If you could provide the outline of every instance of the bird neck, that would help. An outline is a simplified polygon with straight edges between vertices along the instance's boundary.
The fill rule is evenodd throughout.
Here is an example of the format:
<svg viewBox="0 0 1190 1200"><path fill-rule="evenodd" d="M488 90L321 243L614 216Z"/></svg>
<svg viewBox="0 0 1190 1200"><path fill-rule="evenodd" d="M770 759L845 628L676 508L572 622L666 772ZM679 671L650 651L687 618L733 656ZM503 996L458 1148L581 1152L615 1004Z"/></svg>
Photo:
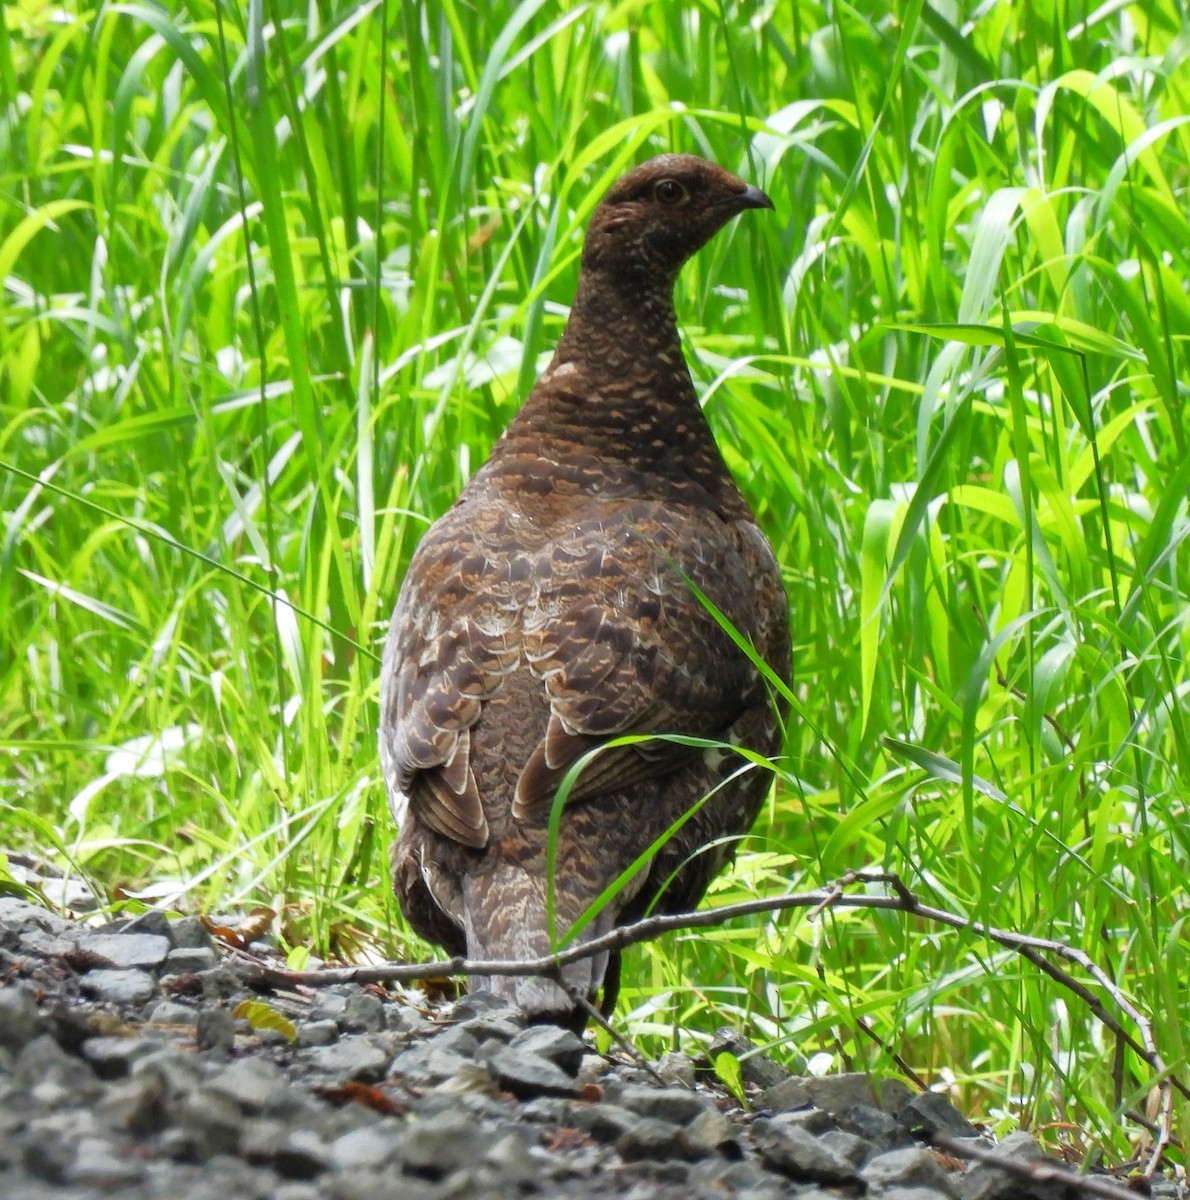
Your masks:
<svg viewBox="0 0 1190 1200"><path fill-rule="evenodd" d="M628 495L710 505L727 516L742 511L743 500L722 459L702 410L681 350L672 303L672 285L625 287L621 276L612 282L584 269L574 306L556 354L495 450L490 468L516 490L578 494ZM542 473L542 461L550 463L549 473Z"/></svg>
<svg viewBox="0 0 1190 1200"><path fill-rule="evenodd" d="M657 371L657 367L679 371L692 391L682 355L673 304L673 278L622 270L613 274L586 266L581 274L576 298L552 364L555 368L569 363L599 371L601 378L619 378Z"/></svg>

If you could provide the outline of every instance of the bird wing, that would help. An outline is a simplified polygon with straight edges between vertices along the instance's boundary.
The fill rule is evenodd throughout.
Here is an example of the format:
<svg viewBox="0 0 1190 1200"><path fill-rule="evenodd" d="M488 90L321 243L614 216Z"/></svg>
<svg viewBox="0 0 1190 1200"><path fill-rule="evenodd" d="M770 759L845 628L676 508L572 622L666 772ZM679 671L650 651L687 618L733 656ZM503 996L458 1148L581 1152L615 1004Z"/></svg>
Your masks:
<svg viewBox="0 0 1190 1200"><path fill-rule="evenodd" d="M744 559L754 551L754 541L707 510L682 510L650 502L625 506L611 517L582 522L552 543L539 571L535 598L525 615L524 653L532 671L543 680L551 708L546 733L521 772L512 814L520 819L546 813L564 776L583 754L621 735L677 734L711 738L725 731L748 706L765 700L760 674L694 592L693 584L748 637L756 631L755 574ZM656 740L605 749L583 768L567 797L570 803L675 771L698 750L672 742Z"/></svg>
<svg viewBox="0 0 1190 1200"><path fill-rule="evenodd" d="M416 551L394 612L382 675L382 759L396 818L411 801L422 824L464 845L482 849L490 835L472 764L484 708L510 672L527 667L541 682L550 706L546 730L521 772L512 808L515 819L538 819L548 811L560 782L581 755L623 734L680 734L713 738L728 728L747 707L766 700L759 674L692 591L692 582L748 637L757 634L756 577L776 565L759 531L700 511L640 502L611 508L548 538L507 527L515 515L488 513L485 521L457 506L432 528ZM573 803L677 770L697 750L655 740L606 750L585 766L567 797Z"/></svg>
<svg viewBox="0 0 1190 1200"><path fill-rule="evenodd" d="M533 566L527 555L507 549L513 538L468 515L469 505L459 504L432 527L414 554L392 618L382 670L381 699L381 758L394 814L400 824L405 806L415 797L418 817L428 827L469 847L483 848L489 832L472 765L472 736L485 702L520 661L519 616Z"/></svg>

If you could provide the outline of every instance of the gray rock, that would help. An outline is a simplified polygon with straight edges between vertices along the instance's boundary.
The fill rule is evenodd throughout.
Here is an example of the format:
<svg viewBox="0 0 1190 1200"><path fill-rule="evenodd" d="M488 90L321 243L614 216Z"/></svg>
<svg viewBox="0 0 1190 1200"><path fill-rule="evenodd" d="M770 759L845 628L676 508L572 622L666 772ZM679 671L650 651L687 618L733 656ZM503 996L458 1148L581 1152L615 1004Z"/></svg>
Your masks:
<svg viewBox="0 0 1190 1200"><path fill-rule="evenodd" d="M871 1159L861 1170L861 1174L870 1189L890 1189L894 1187L931 1188L947 1197L957 1197L958 1193L950 1178L929 1152L919 1147L910 1147L883 1153Z"/></svg>
<svg viewBox="0 0 1190 1200"><path fill-rule="evenodd" d="M345 1014L347 1006L347 998L340 989L333 987L319 989L315 994L308 1011L308 1020L334 1020L337 1024Z"/></svg>
<svg viewBox="0 0 1190 1200"><path fill-rule="evenodd" d="M946 1097L936 1092L927 1092L913 1096L898 1114L898 1120L910 1132L923 1134L927 1139L940 1132L958 1137L978 1137L979 1133L971 1123L959 1113Z"/></svg>
<svg viewBox="0 0 1190 1200"><path fill-rule="evenodd" d="M117 1155L110 1143L101 1138L85 1137L79 1141L73 1161L61 1177L64 1183L111 1193L129 1187L139 1181L144 1173L142 1165L133 1160Z"/></svg>
<svg viewBox="0 0 1190 1200"><path fill-rule="evenodd" d="M128 1038L109 1036L88 1038L82 1045L82 1055L101 1079L112 1080L127 1077L134 1062L158 1051L161 1043L149 1038Z"/></svg>
<svg viewBox="0 0 1190 1200"><path fill-rule="evenodd" d="M583 1041L570 1031L551 1025L535 1025L515 1034L509 1044L510 1052L532 1055L545 1059L559 1067L571 1077L577 1074L586 1050Z"/></svg>
<svg viewBox="0 0 1190 1200"><path fill-rule="evenodd" d="M606 1091L607 1099L642 1116L651 1117L681 1125L691 1122L711 1104L710 1100L696 1093L676 1088L659 1089L654 1085L608 1083Z"/></svg>
<svg viewBox="0 0 1190 1200"><path fill-rule="evenodd" d="M716 1153L731 1158L738 1158L743 1155L738 1140L739 1129L730 1120L715 1108L706 1108L693 1119L685 1129L685 1135L694 1156L701 1157Z"/></svg>
<svg viewBox="0 0 1190 1200"><path fill-rule="evenodd" d="M789 1071L772 1060L756 1045L732 1027L721 1027L705 1052L711 1064L720 1053L730 1053L739 1060L743 1081L762 1089L772 1088L790 1075Z"/></svg>
<svg viewBox="0 0 1190 1200"><path fill-rule="evenodd" d="M140 934L149 934L170 939L171 922L164 912L156 909L148 909L127 920L116 921L109 924L103 932L118 932L125 935Z"/></svg>
<svg viewBox="0 0 1190 1200"><path fill-rule="evenodd" d="M498 1013L522 1026L525 1024L524 1015L516 1006L486 990L478 990L466 994L456 1001L451 1010L451 1019L458 1022L463 1022L473 1017Z"/></svg>
<svg viewBox="0 0 1190 1200"><path fill-rule="evenodd" d="M88 972L80 981L81 991L101 1001L123 1005L138 1006L148 1001L154 995L155 987L153 978L144 971L137 969L110 969L104 968Z"/></svg>
<svg viewBox="0 0 1190 1200"><path fill-rule="evenodd" d="M214 968L219 965L218 955L212 947L183 947L170 951L165 960L165 970L174 975L197 974Z"/></svg>
<svg viewBox="0 0 1190 1200"><path fill-rule="evenodd" d="M160 1079L168 1100L190 1093L202 1083L207 1073L205 1065L193 1055L172 1049L160 1049L154 1054L135 1060L131 1065L131 1076L152 1075Z"/></svg>
<svg viewBox="0 0 1190 1200"><path fill-rule="evenodd" d="M770 1166L796 1182L820 1184L831 1187L856 1185L860 1180L860 1176L850 1162L838 1155L818 1138L804 1129L796 1126L782 1125L762 1118L754 1122L751 1130L753 1140L764 1161Z"/></svg>
<svg viewBox="0 0 1190 1200"><path fill-rule="evenodd" d="M772 1124L776 1127L791 1129L796 1128L816 1136L837 1128L835 1118L821 1109L811 1107L778 1114L772 1118Z"/></svg>
<svg viewBox="0 0 1190 1200"><path fill-rule="evenodd" d="M376 1122L347 1132L333 1141L329 1149L331 1163L337 1170L347 1170L355 1168L380 1168L392 1162L397 1155L400 1145L397 1126L389 1122Z"/></svg>
<svg viewBox="0 0 1190 1200"><path fill-rule="evenodd" d="M430 1179L440 1179L454 1170L471 1164L481 1157L485 1147L483 1130L462 1112L447 1112L407 1123L401 1143L400 1154L406 1172Z"/></svg>
<svg viewBox="0 0 1190 1200"><path fill-rule="evenodd" d="M68 936L60 936L46 931L39 927L34 926L20 931L18 935L17 946L22 956L46 959L61 957L76 948L76 941Z"/></svg>
<svg viewBox="0 0 1190 1200"><path fill-rule="evenodd" d="M27 927L35 927L47 932L59 935L73 935L77 928L74 923L49 910L16 896L0 895L0 926L19 932Z"/></svg>
<svg viewBox="0 0 1190 1200"><path fill-rule="evenodd" d="M204 999L211 1001L227 1000L237 995L244 989L238 976L229 967L222 965L195 974L200 983Z"/></svg>
<svg viewBox="0 0 1190 1200"><path fill-rule="evenodd" d="M666 1084L692 1090L696 1082L696 1074L694 1061L689 1055L681 1052L671 1052L662 1056L656 1067L658 1075Z"/></svg>
<svg viewBox="0 0 1190 1200"><path fill-rule="evenodd" d="M415 1034L425 1031L429 1025L428 1019L414 1008L398 1003L391 1003L384 1006L384 1017L386 1030L401 1035Z"/></svg>
<svg viewBox="0 0 1190 1200"><path fill-rule="evenodd" d="M274 1090L285 1085L286 1081L279 1069L263 1059L255 1058L245 1058L219 1071L207 1084L206 1091L225 1098L247 1113L260 1113Z"/></svg>
<svg viewBox="0 0 1190 1200"><path fill-rule="evenodd" d="M215 948L215 942L199 918L194 916L185 916L169 923L168 935L174 949Z"/></svg>
<svg viewBox="0 0 1190 1200"><path fill-rule="evenodd" d="M462 1024L443 1026L435 1034L430 1043L436 1049L448 1051L466 1057L474 1056L480 1044L476 1037Z"/></svg>
<svg viewBox="0 0 1190 1200"><path fill-rule="evenodd" d="M912 1139L903 1125L883 1111L868 1104L859 1104L839 1115L839 1123L843 1129L871 1143L881 1152L912 1143Z"/></svg>
<svg viewBox="0 0 1190 1200"><path fill-rule="evenodd" d="M332 1045L312 1048L301 1052L305 1062L320 1072L330 1075L341 1081L377 1082L384 1077L390 1056L389 1051L371 1035L347 1035Z"/></svg>
<svg viewBox="0 0 1190 1200"><path fill-rule="evenodd" d="M390 1070L392 1075L415 1087L433 1087L453 1077L472 1063L470 1058L438 1047L435 1040L418 1044L404 1051L393 1060Z"/></svg>
<svg viewBox="0 0 1190 1200"><path fill-rule="evenodd" d="M493 1040L508 1043L522 1032L523 1026L496 1013L491 1015L483 1015L469 1019L458 1026L463 1029L478 1043Z"/></svg>
<svg viewBox="0 0 1190 1200"><path fill-rule="evenodd" d="M273 1166L284 1178L304 1180L312 1179L323 1173L330 1164L330 1155L327 1145L315 1131L306 1129L298 1129L286 1133L276 1147L273 1158Z"/></svg>
<svg viewBox="0 0 1190 1200"><path fill-rule="evenodd" d="M383 1004L377 997L361 989L348 997L341 1021L343 1028L351 1032L375 1032L381 1030L384 1026Z"/></svg>
<svg viewBox="0 0 1190 1200"><path fill-rule="evenodd" d="M86 1103L95 1099L102 1093L101 1085L87 1065L80 1059L67 1054L49 1034L41 1034L29 1042L16 1057L13 1077L27 1085L32 1099L48 1108L56 1108Z"/></svg>
<svg viewBox="0 0 1190 1200"><path fill-rule="evenodd" d="M339 1027L337 1022L330 1019L305 1021L297 1026L297 1045L302 1046L326 1046L335 1041L339 1035Z"/></svg>
<svg viewBox="0 0 1190 1200"><path fill-rule="evenodd" d="M206 1002L198 1011L195 1022L197 1044L200 1049L211 1051L218 1055L226 1055L234 1045L236 1033L236 1020L226 1008Z"/></svg>
<svg viewBox="0 0 1190 1200"><path fill-rule="evenodd" d="M804 1077L803 1081L813 1104L835 1115L840 1114L859 1104L872 1105L896 1116L915 1095L902 1081L855 1073L818 1077Z"/></svg>
<svg viewBox="0 0 1190 1200"><path fill-rule="evenodd" d="M484 1162L493 1168L502 1187L535 1190L533 1186L539 1174L539 1170L522 1135L518 1131L512 1130L497 1138L488 1148L484 1156Z"/></svg>
<svg viewBox="0 0 1190 1200"><path fill-rule="evenodd" d="M790 1077L762 1091L756 1101L756 1108L761 1111L783 1112L805 1108L811 1105L812 1101L804 1079L797 1077Z"/></svg>
<svg viewBox="0 0 1190 1200"><path fill-rule="evenodd" d="M159 1130L164 1121L165 1085L159 1075L147 1072L123 1080L106 1090L100 1112L101 1119L111 1128L143 1137Z"/></svg>
<svg viewBox="0 0 1190 1200"><path fill-rule="evenodd" d="M168 937L146 932L127 933L99 933L84 935L79 942L79 949L87 953L93 953L109 960L115 968L155 969L162 966L170 952L171 947Z"/></svg>
<svg viewBox="0 0 1190 1200"><path fill-rule="evenodd" d="M681 1127L670 1122L653 1117L646 1116L638 1119L615 1143L616 1150L625 1162L648 1161L657 1161L674 1158L681 1159L698 1156L692 1149Z"/></svg>
<svg viewBox="0 0 1190 1200"><path fill-rule="evenodd" d="M572 1106L567 1118L575 1126L599 1142L614 1143L637 1123L639 1116L630 1110L612 1103L603 1102L590 1104L577 1104Z"/></svg>
<svg viewBox="0 0 1190 1200"><path fill-rule="evenodd" d="M16 1053L41 1032L41 1020L38 1007L32 991L24 983L0 990L0 1045Z"/></svg>
<svg viewBox="0 0 1190 1200"><path fill-rule="evenodd" d="M821 1133L820 1138L821 1142L837 1155L858 1168L880 1151L872 1143L854 1134L840 1129L834 1129Z"/></svg>
<svg viewBox="0 0 1190 1200"><path fill-rule="evenodd" d="M571 1077L553 1062L536 1054L516 1049L513 1044L506 1046L495 1042L496 1049L487 1057L488 1065L501 1086L522 1099L535 1096L572 1096L578 1093Z"/></svg>
<svg viewBox="0 0 1190 1200"><path fill-rule="evenodd" d="M241 1109L227 1096L204 1085L196 1091L183 1096L170 1106L170 1112L178 1125L191 1135L196 1157L208 1158L216 1154L236 1154L245 1122Z"/></svg>
<svg viewBox="0 0 1190 1200"><path fill-rule="evenodd" d="M198 1009L170 1000L162 1000L153 1007L149 1014L148 1021L156 1025L193 1025L197 1022Z"/></svg>
<svg viewBox="0 0 1190 1200"><path fill-rule="evenodd" d="M993 1164L979 1163L973 1165L959 1181L959 1193L963 1200L1057 1200L1066 1193L1061 1185L1032 1183L1013 1173L997 1169ZM996 1148L996 1156L1027 1162L1037 1162L1045 1157L1040 1146L1032 1136L1021 1130L1005 1137Z"/></svg>

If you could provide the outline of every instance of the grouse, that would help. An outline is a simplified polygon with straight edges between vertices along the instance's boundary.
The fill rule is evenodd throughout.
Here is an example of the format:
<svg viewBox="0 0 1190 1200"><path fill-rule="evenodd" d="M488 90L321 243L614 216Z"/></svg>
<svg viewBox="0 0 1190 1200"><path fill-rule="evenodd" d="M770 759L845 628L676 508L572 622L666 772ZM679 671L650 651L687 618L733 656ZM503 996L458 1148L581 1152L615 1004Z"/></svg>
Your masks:
<svg viewBox="0 0 1190 1200"><path fill-rule="evenodd" d="M625 734L647 736L593 755L565 797L553 853L553 925L559 937L657 841L663 844L577 935L588 940L650 912L694 908L759 812L770 778L734 754L647 735L688 735L776 756L781 746L780 721L762 674L712 612L712 605L784 681L791 671L787 599L775 558L713 441L682 354L673 305L673 286L682 264L744 209L773 208L768 195L711 162L689 155L662 155L620 177L593 211L583 246L577 296L553 359L486 462L416 548L398 598L384 649L380 695L380 753L389 801L400 830L392 851L393 889L413 930L453 954L491 960L535 958L550 953L550 814L560 782L581 756ZM504 977L472 981L518 1003L532 1019L583 1027L587 1014L550 978ZM618 988L619 956L604 954L566 966L561 979L577 994L610 1008Z"/></svg>

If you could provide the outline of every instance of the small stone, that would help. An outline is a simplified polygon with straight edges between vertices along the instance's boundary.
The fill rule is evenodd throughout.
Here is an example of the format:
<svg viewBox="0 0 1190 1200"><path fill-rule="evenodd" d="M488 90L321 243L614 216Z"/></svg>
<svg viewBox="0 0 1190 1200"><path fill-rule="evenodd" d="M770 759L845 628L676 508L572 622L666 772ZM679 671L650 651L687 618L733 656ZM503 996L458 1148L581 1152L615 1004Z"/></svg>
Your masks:
<svg viewBox="0 0 1190 1200"><path fill-rule="evenodd" d="M390 1058L389 1052L369 1035L346 1035L335 1043L327 1046L314 1048L302 1052L307 1062L317 1070L333 1076L340 1081L377 1082L384 1077Z"/></svg>
<svg viewBox="0 0 1190 1200"><path fill-rule="evenodd" d="M197 1022L198 1009L170 1000L162 1000L150 1011L148 1019L149 1023L157 1025L193 1025Z"/></svg>
<svg viewBox="0 0 1190 1200"><path fill-rule="evenodd" d="M199 918L194 916L185 916L169 923L168 936L174 949L205 948L215 949L215 942Z"/></svg>
<svg viewBox="0 0 1190 1200"><path fill-rule="evenodd" d="M693 1090L696 1080L695 1065L693 1059L687 1054L680 1052L671 1052L662 1056L656 1067L658 1075L665 1083Z"/></svg>
<svg viewBox="0 0 1190 1200"><path fill-rule="evenodd" d="M29 988L22 984L0 990L0 1045L16 1053L41 1032L41 1018L33 993Z"/></svg>
<svg viewBox="0 0 1190 1200"><path fill-rule="evenodd" d="M400 1144L399 1138L394 1135L392 1126L388 1123L377 1122L348 1132L337 1138L329 1148L330 1160L333 1166L339 1170L369 1167L382 1168L394 1159Z"/></svg>
<svg viewBox="0 0 1190 1200"><path fill-rule="evenodd" d="M167 937L145 932L128 933L99 933L86 935L79 940L79 949L84 952L94 954L109 960L115 968L157 969L165 962L171 948Z"/></svg>
<svg viewBox="0 0 1190 1200"><path fill-rule="evenodd" d="M484 1162L497 1169L502 1188L531 1188L537 1179L539 1170L523 1137L517 1131L510 1131L493 1142L484 1155Z"/></svg>
<svg viewBox="0 0 1190 1200"><path fill-rule="evenodd" d="M690 1147L681 1127L664 1120L645 1116L637 1119L632 1126L615 1143L616 1150L625 1162L664 1160L671 1158L685 1158L690 1156Z"/></svg>
<svg viewBox="0 0 1190 1200"><path fill-rule="evenodd" d="M818 1138L802 1128L778 1125L772 1121L760 1119L752 1123L752 1136L756 1147L767 1164L796 1182L817 1183L830 1187L849 1186L859 1182L860 1177L850 1163L836 1154Z"/></svg>
<svg viewBox="0 0 1190 1200"><path fill-rule="evenodd" d="M118 932L125 936L136 935L151 935L164 937L169 941L171 922L165 913L156 909L147 910L127 920L112 922L106 929L114 932Z"/></svg>
<svg viewBox="0 0 1190 1200"><path fill-rule="evenodd" d="M803 1081L814 1105L836 1116L859 1104L873 1105L895 1116L913 1099L914 1093L899 1080L856 1073L847 1073L837 1075L818 1077L804 1077Z"/></svg>
<svg viewBox="0 0 1190 1200"><path fill-rule="evenodd" d="M428 1019L414 1008L400 1003L390 1003L384 1007L384 1018L386 1030L398 1034L414 1034L424 1032L429 1024Z"/></svg>
<svg viewBox="0 0 1190 1200"><path fill-rule="evenodd" d="M524 1025L524 1016L516 1006L485 989L467 993L456 1001L451 1010L451 1020L462 1022L477 1016L498 1013L520 1025Z"/></svg>
<svg viewBox="0 0 1190 1200"><path fill-rule="evenodd" d="M715 1108L706 1108L695 1117L686 1128L685 1134L691 1149L701 1157L715 1153L734 1159L742 1158L742 1151L737 1139L739 1130L730 1120Z"/></svg>
<svg viewBox="0 0 1190 1200"><path fill-rule="evenodd" d="M479 1043L495 1040L506 1044L522 1032L523 1027L495 1013L489 1017L485 1015L469 1019L458 1026Z"/></svg>
<svg viewBox="0 0 1190 1200"><path fill-rule="evenodd" d="M142 1005L154 995L155 987L152 977L144 971L136 969L111 969L103 968L88 972L80 981L81 990L86 994L104 1002L134 1006Z"/></svg>
<svg viewBox="0 0 1190 1200"><path fill-rule="evenodd" d="M315 993L308 1012L308 1020L333 1020L337 1023L343 1018L347 1007L347 997L334 987L320 989Z"/></svg>
<svg viewBox="0 0 1190 1200"><path fill-rule="evenodd" d="M812 1103L809 1092L803 1079L799 1077L790 1077L761 1092L756 1101L756 1108L760 1111L784 1112L809 1107Z"/></svg>
<svg viewBox="0 0 1190 1200"><path fill-rule="evenodd" d="M236 1020L226 1008L212 1004L204 1004L199 1010L195 1021L197 1042L200 1049L210 1051L217 1055L226 1055L234 1045L236 1033Z"/></svg>
<svg viewBox="0 0 1190 1200"><path fill-rule="evenodd" d="M841 1127L846 1131L858 1136L882 1151L894 1149L911 1143L912 1139L905 1128L896 1120L883 1111L868 1104L858 1104L838 1115Z"/></svg>
<svg viewBox="0 0 1190 1200"><path fill-rule="evenodd" d="M878 1147L858 1136L840 1129L832 1129L821 1134L820 1139L832 1152L857 1167L861 1166L878 1151Z"/></svg>
<svg viewBox="0 0 1190 1200"><path fill-rule="evenodd" d="M195 1090L204 1080L206 1073L203 1062L191 1054L172 1049L159 1049L155 1054L140 1058L131 1064L131 1075L135 1077L145 1074L152 1074L160 1079L169 1100L185 1095Z"/></svg>
<svg viewBox="0 0 1190 1200"><path fill-rule="evenodd" d="M126 1038L110 1036L88 1038L82 1045L82 1056L92 1067L100 1079L109 1080L123 1078L129 1074L132 1064L138 1059L157 1052L159 1043L149 1038Z"/></svg>
<svg viewBox="0 0 1190 1200"><path fill-rule="evenodd" d="M341 1021L342 1027L350 1032L376 1032L384 1027L383 1005L379 998L365 991L360 990L348 997Z"/></svg>
<svg viewBox="0 0 1190 1200"><path fill-rule="evenodd" d="M431 1045L436 1049L451 1052L466 1057L474 1056L479 1046L478 1040L462 1025L452 1025L444 1027L433 1036Z"/></svg>
<svg viewBox="0 0 1190 1200"><path fill-rule="evenodd" d="M574 1105L570 1117L574 1125L598 1141L605 1143L613 1143L630 1130L639 1120L638 1115L627 1109L611 1103L604 1102L585 1105Z"/></svg>
<svg viewBox="0 0 1190 1200"><path fill-rule="evenodd" d="M211 1001L228 1000L240 993L243 986L238 976L227 966L220 965L211 969L198 972L195 976L201 985L204 999Z"/></svg>
<svg viewBox="0 0 1190 1200"><path fill-rule="evenodd" d="M886 1152L871 1159L861 1170L861 1176L871 1190L899 1187L915 1187L932 1188L946 1197L956 1197L958 1193L947 1174L929 1152L919 1147L909 1147Z"/></svg>
<svg viewBox="0 0 1190 1200"><path fill-rule="evenodd" d="M404 1051L393 1060L390 1070L392 1075L415 1087L433 1087L453 1077L472 1063L472 1059L438 1047L435 1040L418 1044Z"/></svg>
<svg viewBox="0 0 1190 1200"><path fill-rule="evenodd" d="M273 1158L273 1164L278 1173L289 1179L309 1180L316 1177L326 1170L330 1162L330 1156L326 1143L312 1130L300 1129L286 1133L276 1148Z"/></svg>
<svg viewBox="0 0 1190 1200"><path fill-rule="evenodd" d="M959 1180L959 1193L963 1200L1055 1200L1063 1194L1063 1189L1057 1184L1030 1184L1014 1173L999 1169L990 1163L976 1163ZM1020 1161L1033 1162L1043 1159L1044 1154L1040 1146L1032 1136L1022 1131L1018 1131L1005 1137L995 1149L997 1156Z"/></svg>
<svg viewBox="0 0 1190 1200"><path fill-rule="evenodd" d="M58 936L36 927L21 930L18 937L18 948L22 956L46 959L59 958L75 949L77 943L69 936Z"/></svg>
<svg viewBox="0 0 1190 1200"><path fill-rule="evenodd" d="M535 1054L514 1049L513 1045L505 1046L501 1044L488 1057L488 1064L502 1086L520 1098L543 1095L552 1096L572 1096L578 1092L570 1076L554 1063Z"/></svg>
<svg viewBox="0 0 1190 1200"><path fill-rule="evenodd" d="M790 1072L767 1056L758 1046L732 1027L721 1027L706 1050L706 1057L712 1064L720 1053L729 1053L739 1060L743 1081L762 1089L772 1088L790 1076Z"/></svg>
<svg viewBox="0 0 1190 1200"><path fill-rule="evenodd" d="M100 1114L103 1121L112 1128L140 1136L145 1136L158 1131L162 1121L165 1087L161 1077L155 1074L145 1073L124 1080L106 1089Z"/></svg>
<svg viewBox="0 0 1190 1200"><path fill-rule="evenodd" d="M227 1096L208 1087L203 1087L183 1097L169 1109L177 1124L193 1136L198 1154L204 1157L222 1153L233 1154L237 1152L244 1125L241 1109Z"/></svg>
<svg viewBox="0 0 1190 1200"><path fill-rule="evenodd" d="M326 1046L335 1041L339 1035L339 1027L336 1021L329 1019L323 1019L303 1022L297 1026L297 1045L302 1046Z"/></svg>
<svg viewBox="0 0 1190 1200"><path fill-rule="evenodd" d="M926 1092L913 1097L898 1114L898 1120L910 1133L923 1135L927 1140L938 1132L957 1137L979 1137L978 1130L939 1092Z"/></svg>
<svg viewBox="0 0 1190 1200"><path fill-rule="evenodd" d="M578 1071L586 1051L584 1043L571 1031L552 1025L535 1025L516 1033L509 1044L509 1048L513 1053L535 1055L551 1062L573 1077Z"/></svg>
<svg viewBox="0 0 1190 1200"><path fill-rule="evenodd" d="M170 951L165 960L165 970L174 975L197 974L218 967L219 961L217 953L211 947L183 947Z"/></svg>
<svg viewBox="0 0 1190 1200"><path fill-rule="evenodd" d="M484 1132L476 1123L461 1112L447 1112L411 1122L406 1126L400 1149L400 1155L407 1172L431 1179L439 1179L459 1167L469 1165L481 1156L484 1148Z"/></svg>
<svg viewBox="0 0 1190 1200"><path fill-rule="evenodd" d="M110 1193L131 1186L142 1178L144 1170L140 1164L117 1156L109 1142L99 1138L85 1137L80 1140L77 1146L74 1162L67 1168L62 1177L63 1183Z"/></svg>
<svg viewBox="0 0 1190 1200"><path fill-rule="evenodd" d="M684 1125L692 1121L711 1104L710 1100L696 1093L676 1088L659 1089L654 1086L635 1084L618 1084L608 1083L606 1091L607 1098L617 1104L645 1117L655 1118L679 1125Z"/></svg>
<svg viewBox="0 0 1190 1200"><path fill-rule="evenodd" d="M798 1129L815 1136L822 1134L837 1127L835 1120L831 1115L818 1108L810 1107L779 1114L772 1118L772 1126L789 1129Z"/></svg>
<svg viewBox="0 0 1190 1200"><path fill-rule="evenodd" d="M277 1088L285 1085L284 1075L270 1063L261 1059L245 1058L219 1071L209 1082L206 1090L229 1100L245 1112L258 1113L263 1109L271 1093Z"/></svg>

